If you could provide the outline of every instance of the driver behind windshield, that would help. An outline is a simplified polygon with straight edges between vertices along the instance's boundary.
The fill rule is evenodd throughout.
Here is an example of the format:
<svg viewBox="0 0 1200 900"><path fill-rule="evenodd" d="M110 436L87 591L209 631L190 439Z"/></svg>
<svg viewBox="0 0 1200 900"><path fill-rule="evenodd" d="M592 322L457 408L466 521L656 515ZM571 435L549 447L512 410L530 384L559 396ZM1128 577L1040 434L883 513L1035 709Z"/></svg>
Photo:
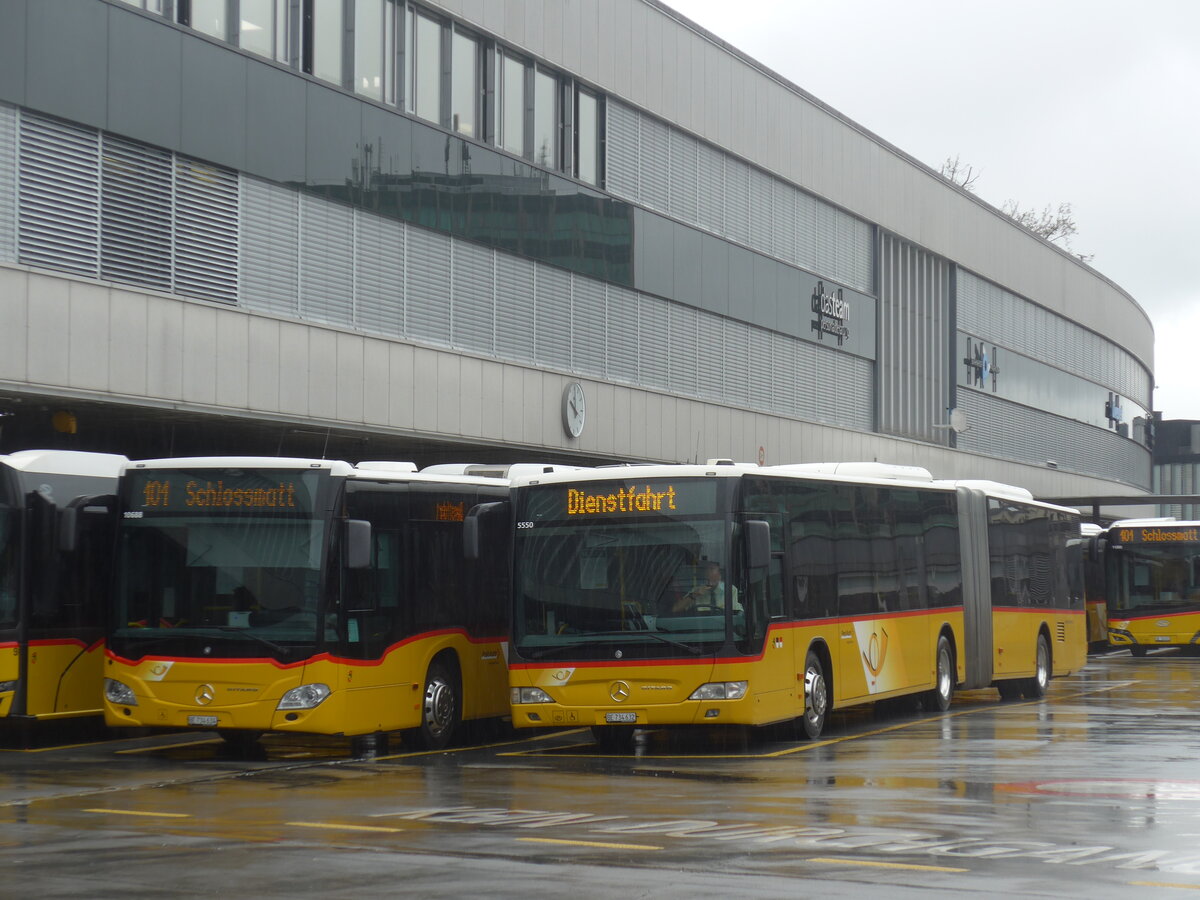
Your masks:
<svg viewBox="0 0 1200 900"><path fill-rule="evenodd" d="M718 610L722 608L725 594L725 586L722 569L716 561L709 561L705 564L704 582L675 601L671 608L672 612L678 614L694 613L703 610ZM736 589L734 589L733 607L736 612L741 610Z"/></svg>

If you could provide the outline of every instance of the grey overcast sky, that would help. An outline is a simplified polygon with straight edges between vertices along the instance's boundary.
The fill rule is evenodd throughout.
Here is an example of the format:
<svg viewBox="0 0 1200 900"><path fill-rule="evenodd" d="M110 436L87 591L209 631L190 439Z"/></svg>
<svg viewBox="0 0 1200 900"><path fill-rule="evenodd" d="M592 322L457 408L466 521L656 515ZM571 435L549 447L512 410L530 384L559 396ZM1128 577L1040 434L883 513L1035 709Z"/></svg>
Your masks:
<svg viewBox="0 0 1200 900"><path fill-rule="evenodd" d="M1131 294L1149 314L1155 326L1155 407L1167 418L1200 419L1200 126L1200 1L1184 0L786 0L665 0L671 7L935 170L954 155L976 170L976 195L997 207L1011 199L1036 210L1069 201L1078 227L1070 248L1094 256L1090 264Z"/></svg>

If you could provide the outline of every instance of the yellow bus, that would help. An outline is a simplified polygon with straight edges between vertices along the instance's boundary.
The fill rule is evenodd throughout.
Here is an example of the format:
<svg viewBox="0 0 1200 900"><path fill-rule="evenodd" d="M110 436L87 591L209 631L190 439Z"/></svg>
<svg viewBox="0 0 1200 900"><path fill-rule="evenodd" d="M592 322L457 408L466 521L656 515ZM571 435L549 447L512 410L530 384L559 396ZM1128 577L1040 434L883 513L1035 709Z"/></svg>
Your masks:
<svg viewBox="0 0 1200 900"><path fill-rule="evenodd" d="M514 726L588 726L603 746L627 747L637 727L725 724L757 726L795 721L809 739L822 733L829 710L917 694L931 710L947 709L954 689L995 685L1004 697L1041 697L1051 676L1073 673L1087 661L1077 511L1036 502L1025 490L987 482L937 482L923 469L863 463L761 467L714 460L705 465L636 466L513 479L511 490L514 520L512 641L509 663Z"/></svg>
<svg viewBox="0 0 1200 900"><path fill-rule="evenodd" d="M1107 650L1109 646L1106 589L1102 545L1103 527L1084 521L1081 525L1083 548L1083 571L1088 647L1090 652Z"/></svg>
<svg viewBox="0 0 1200 900"><path fill-rule="evenodd" d="M1169 647L1196 648L1200 643L1200 522L1165 519L1120 520L1109 526L1102 537L1107 592L1108 640L1112 647L1129 649L1134 656L1144 656L1149 647Z"/></svg>
<svg viewBox="0 0 1200 900"><path fill-rule="evenodd" d="M365 463L281 458L197 458L131 462L121 477L116 575L105 670L104 711L109 726L211 729L233 744L254 743L265 731L347 735L366 748L377 734L400 730L418 747L435 750L448 745L462 721L508 716L504 648L507 632L507 518L480 513L508 496L506 480L465 475L419 473L410 463ZM464 523L476 517L491 550L470 562L463 557Z"/></svg>
<svg viewBox="0 0 1200 900"><path fill-rule="evenodd" d="M0 720L28 727L31 722L100 715L106 575L110 565L111 502L125 457L109 454L51 450L27 450L0 457ZM80 516L80 512L95 510L99 515Z"/></svg>

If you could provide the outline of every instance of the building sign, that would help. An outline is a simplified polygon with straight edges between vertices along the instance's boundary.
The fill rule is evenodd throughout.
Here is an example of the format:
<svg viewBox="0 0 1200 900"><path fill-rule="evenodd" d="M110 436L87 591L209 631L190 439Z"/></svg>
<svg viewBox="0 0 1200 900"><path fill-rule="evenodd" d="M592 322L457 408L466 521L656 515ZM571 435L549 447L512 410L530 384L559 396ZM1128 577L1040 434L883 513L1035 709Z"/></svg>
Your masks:
<svg viewBox="0 0 1200 900"><path fill-rule="evenodd" d="M999 372L997 361L998 352L996 346L992 345L990 355L983 341L976 342L969 335L966 339L967 349L963 362L967 369L968 385L985 389L990 379L992 392L996 392Z"/></svg>
<svg viewBox="0 0 1200 900"><path fill-rule="evenodd" d="M844 299L844 290L839 287L827 292L824 281L818 281L811 298L811 308L816 317L811 323L811 329L816 332L818 341L823 341L825 335L836 337L838 346L842 346L850 333L848 324L850 313L850 302Z"/></svg>

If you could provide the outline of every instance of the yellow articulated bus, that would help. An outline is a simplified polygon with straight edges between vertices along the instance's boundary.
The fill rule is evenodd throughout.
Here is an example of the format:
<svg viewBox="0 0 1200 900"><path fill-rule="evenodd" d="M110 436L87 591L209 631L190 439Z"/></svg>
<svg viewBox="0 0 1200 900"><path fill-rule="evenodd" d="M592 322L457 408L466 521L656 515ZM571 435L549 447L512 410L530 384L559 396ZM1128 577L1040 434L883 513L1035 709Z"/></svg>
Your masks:
<svg viewBox="0 0 1200 900"><path fill-rule="evenodd" d="M28 726L31 722L100 715L106 576L110 566L111 508L121 466L128 460L118 455L53 450L27 450L0 457L0 720Z"/></svg>
<svg viewBox="0 0 1200 900"><path fill-rule="evenodd" d="M1109 526L1102 536L1102 552L1106 575L1108 640L1112 647L1129 649L1134 656L1143 656L1150 647L1180 647L1190 649L1200 647L1200 522L1165 519L1120 520Z"/></svg>
<svg viewBox="0 0 1200 900"><path fill-rule="evenodd" d="M1037 502L1024 490L986 482L937 482L925 470L867 463L760 467L715 460L706 465L636 466L513 479L511 490L514 521L513 618L509 665L514 726L525 727L567 725L591 727L599 743L616 749L628 745L637 727L714 724L759 725L795 721L810 739L822 733L829 710L909 695L922 695L928 709L946 710L954 689L996 685L1004 697L1041 697L1051 676L1074 672L1086 662L1078 512Z"/></svg>
<svg viewBox="0 0 1200 900"><path fill-rule="evenodd" d="M1109 649L1107 603L1107 594L1102 553L1102 536L1105 529L1093 523L1083 522L1081 527L1083 546L1083 569L1087 638L1089 651L1103 651Z"/></svg>
<svg viewBox="0 0 1200 900"><path fill-rule="evenodd" d="M508 496L506 479L419 471L410 463L365 463L277 458L199 458L132 462L121 475L116 573L105 670L104 711L109 726L213 728L230 743L251 743L268 731L350 736L362 747L378 733L401 730L419 748L438 749L448 744L462 720L507 717L508 518L485 512ZM464 556L463 535L467 521L487 536L488 552L468 561Z"/></svg>

